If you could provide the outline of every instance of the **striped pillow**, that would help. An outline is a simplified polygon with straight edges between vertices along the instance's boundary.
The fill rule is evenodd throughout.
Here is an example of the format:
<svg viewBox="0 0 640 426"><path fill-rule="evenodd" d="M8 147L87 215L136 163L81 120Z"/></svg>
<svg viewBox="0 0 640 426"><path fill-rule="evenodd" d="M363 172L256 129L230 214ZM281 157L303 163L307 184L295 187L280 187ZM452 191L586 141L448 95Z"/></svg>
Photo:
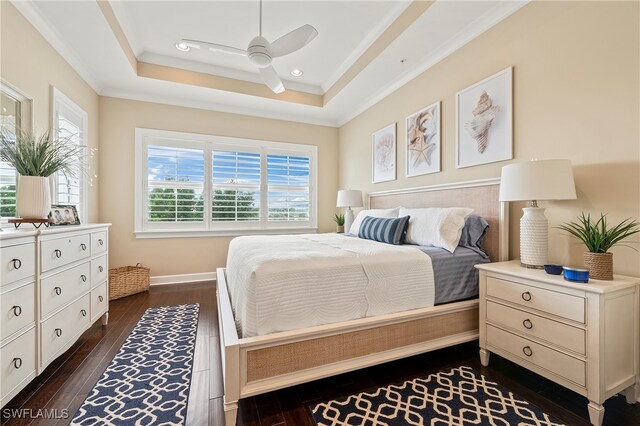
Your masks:
<svg viewBox="0 0 640 426"><path fill-rule="evenodd" d="M406 216L398 218L377 218L368 216L363 219L360 227L358 235L360 238L372 240L395 245L399 245L404 243L410 216Z"/></svg>

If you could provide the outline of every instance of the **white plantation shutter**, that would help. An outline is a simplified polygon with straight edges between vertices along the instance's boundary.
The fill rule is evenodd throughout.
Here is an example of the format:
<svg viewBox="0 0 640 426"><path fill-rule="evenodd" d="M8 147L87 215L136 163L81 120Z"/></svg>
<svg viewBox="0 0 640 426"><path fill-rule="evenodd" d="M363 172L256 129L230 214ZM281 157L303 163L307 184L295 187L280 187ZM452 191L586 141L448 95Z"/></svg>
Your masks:
<svg viewBox="0 0 640 426"><path fill-rule="evenodd" d="M0 218L12 218L16 216L16 196L17 174L16 170L8 162L0 161ZM1 96L0 125L0 129L6 136L15 135L17 129L21 129L21 113L22 105L16 93L2 85Z"/></svg>
<svg viewBox="0 0 640 426"><path fill-rule="evenodd" d="M204 222L204 201L205 175L204 150L150 145L147 149L147 221L152 222L179 223Z"/></svg>
<svg viewBox="0 0 640 426"><path fill-rule="evenodd" d="M5 162L0 161L0 217L5 217L10 218L15 217L16 199L16 194L17 174L15 170L12 166Z"/></svg>
<svg viewBox="0 0 640 426"><path fill-rule="evenodd" d="M259 153L213 150L212 155L212 221L237 222L260 221L261 156Z"/></svg>
<svg viewBox="0 0 640 426"><path fill-rule="evenodd" d="M310 217L310 157L283 155L276 155L272 154L267 156L268 182L268 221L309 221Z"/></svg>

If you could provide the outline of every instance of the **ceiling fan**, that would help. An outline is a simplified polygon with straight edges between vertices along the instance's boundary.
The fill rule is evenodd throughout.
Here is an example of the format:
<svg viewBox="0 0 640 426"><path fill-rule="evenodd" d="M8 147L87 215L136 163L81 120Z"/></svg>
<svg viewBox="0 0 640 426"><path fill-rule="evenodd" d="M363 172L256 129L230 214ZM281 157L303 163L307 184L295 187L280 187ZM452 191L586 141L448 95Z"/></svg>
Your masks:
<svg viewBox="0 0 640 426"><path fill-rule="evenodd" d="M302 48L314 39L319 34L313 26L306 24L290 32L270 43L262 35L262 0L260 0L260 10L259 35L253 38L250 42L246 50L224 45L204 41L189 39L183 39L177 44L185 48L206 49L215 52L221 52L243 56L247 56L250 62L257 67L264 83L275 93L282 93L285 89L283 84L272 64L273 58L280 57L294 52Z"/></svg>

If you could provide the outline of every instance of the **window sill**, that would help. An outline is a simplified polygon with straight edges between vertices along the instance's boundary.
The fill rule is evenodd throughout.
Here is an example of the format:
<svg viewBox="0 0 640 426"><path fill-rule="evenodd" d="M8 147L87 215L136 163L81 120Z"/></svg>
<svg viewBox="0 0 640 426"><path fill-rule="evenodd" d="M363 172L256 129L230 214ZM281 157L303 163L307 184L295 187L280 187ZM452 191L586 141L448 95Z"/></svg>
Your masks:
<svg viewBox="0 0 640 426"><path fill-rule="evenodd" d="M317 227L306 227L304 228L248 229L249 230L218 230L214 231L210 230L159 230L137 231L134 232L136 239L154 239L177 238L222 237L252 235L275 235L296 234L317 233Z"/></svg>

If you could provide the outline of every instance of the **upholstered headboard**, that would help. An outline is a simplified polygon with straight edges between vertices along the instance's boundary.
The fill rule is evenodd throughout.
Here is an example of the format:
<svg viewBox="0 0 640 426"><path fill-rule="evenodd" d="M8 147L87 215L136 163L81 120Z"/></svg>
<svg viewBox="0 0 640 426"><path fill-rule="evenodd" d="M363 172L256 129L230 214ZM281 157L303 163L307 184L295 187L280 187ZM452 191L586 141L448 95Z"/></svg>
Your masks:
<svg viewBox="0 0 640 426"><path fill-rule="evenodd" d="M369 193L368 200L369 208L388 208L403 206L408 208L431 207L469 207L474 209L474 213L478 214L485 218L489 224L489 229L484 241L484 249L489 255L492 261L498 261L507 260L509 252L508 243L508 204L499 202L499 190L500 178L431 186L402 189Z"/></svg>

